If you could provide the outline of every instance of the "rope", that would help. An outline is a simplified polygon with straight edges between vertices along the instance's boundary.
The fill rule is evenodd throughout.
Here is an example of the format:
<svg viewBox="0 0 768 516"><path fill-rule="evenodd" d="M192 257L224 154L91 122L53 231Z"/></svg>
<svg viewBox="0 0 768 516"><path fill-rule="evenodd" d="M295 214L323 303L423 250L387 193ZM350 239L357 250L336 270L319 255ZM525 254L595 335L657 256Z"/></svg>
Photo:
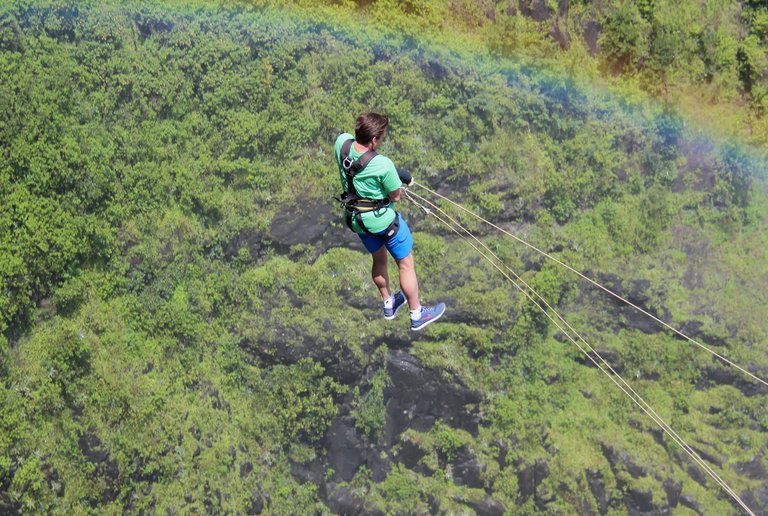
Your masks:
<svg viewBox="0 0 768 516"><path fill-rule="evenodd" d="M427 199L417 194L405 191L406 198L445 225L469 244L532 302L589 360L615 384L668 435L698 464L744 509L746 513L754 516L754 514L735 492L693 449L689 444L673 430L644 399L613 368L540 294L528 284L499 258L492 250L468 230L438 207ZM485 253L441 217L413 199L412 195L417 197L431 206L436 211L443 215L485 249L488 254ZM580 344L532 297L529 291L535 295L559 320L573 332L584 345ZM500 263L515 277L517 281L513 280L490 256ZM590 353L590 351L602 362L600 364Z"/></svg>
<svg viewBox="0 0 768 516"><path fill-rule="evenodd" d="M745 369L714 350L702 344L640 307L604 286L595 281L562 261L487 220L457 203L419 183L414 181L414 185L419 187L436 196L441 199L446 201L490 226L505 234L565 268L617 299L647 316L659 324L665 327L684 339L705 350L723 362L734 367L754 380L768 387L768 382Z"/></svg>

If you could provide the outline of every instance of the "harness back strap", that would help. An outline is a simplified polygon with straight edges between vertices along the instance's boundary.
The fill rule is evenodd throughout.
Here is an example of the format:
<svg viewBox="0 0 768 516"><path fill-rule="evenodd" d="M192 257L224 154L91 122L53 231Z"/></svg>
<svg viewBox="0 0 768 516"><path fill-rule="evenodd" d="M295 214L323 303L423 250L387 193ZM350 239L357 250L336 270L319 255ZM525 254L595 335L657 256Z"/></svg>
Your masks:
<svg viewBox="0 0 768 516"><path fill-rule="evenodd" d="M366 167L370 162L374 158L379 154L374 150L368 150L356 160L351 160L350 155L351 147L355 139L348 139L342 146L340 155L342 167L345 172L347 179L347 192L357 195L354 185L354 177Z"/></svg>
<svg viewBox="0 0 768 516"><path fill-rule="evenodd" d="M363 222L361 213L376 210L388 206L390 202L389 199L371 199L359 197L354 186L354 177L360 172L378 155L376 151L372 150L367 151L355 161L350 158L350 152L354 139L348 139L343 143L340 154L341 164L347 179L347 189L338 200L344 204L346 209L346 223L350 230L353 230L352 219L354 217L359 227L366 233L370 235L376 235L367 229ZM389 239L399 231L399 216L395 212L395 219L382 234Z"/></svg>

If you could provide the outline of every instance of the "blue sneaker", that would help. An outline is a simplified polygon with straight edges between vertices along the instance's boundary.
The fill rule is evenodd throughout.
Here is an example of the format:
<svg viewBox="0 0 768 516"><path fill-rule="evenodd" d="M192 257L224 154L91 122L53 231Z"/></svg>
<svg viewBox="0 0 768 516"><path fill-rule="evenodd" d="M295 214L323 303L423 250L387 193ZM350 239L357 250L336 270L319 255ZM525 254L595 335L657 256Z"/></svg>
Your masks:
<svg viewBox="0 0 768 516"><path fill-rule="evenodd" d="M394 319L396 315L400 308L406 304L407 300L401 290L394 295L394 302L392 308L384 308L384 318L388 320Z"/></svg>
<svg viewBox="0 0 768 516"><path fill-rule="evenodd" d="M411 319L411 330L416 331L420 330L429 324L436 321L444 314L446 306L442 302L432 307L422 306L422 311L421 318L415 321Z"/></svg>

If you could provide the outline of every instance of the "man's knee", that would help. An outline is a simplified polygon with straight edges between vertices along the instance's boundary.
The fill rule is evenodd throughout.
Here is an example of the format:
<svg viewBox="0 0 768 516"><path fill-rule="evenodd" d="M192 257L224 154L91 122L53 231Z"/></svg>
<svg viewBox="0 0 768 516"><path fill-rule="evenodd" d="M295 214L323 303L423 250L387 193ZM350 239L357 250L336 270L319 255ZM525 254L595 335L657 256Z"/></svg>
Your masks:
<svg viewBox="0 0 768 516"><path fill-rule="evenodd" d="M400 270L407 270L414 269L414 263L413 254L409 253L407 256L397 261L398 266Z"/></svg>

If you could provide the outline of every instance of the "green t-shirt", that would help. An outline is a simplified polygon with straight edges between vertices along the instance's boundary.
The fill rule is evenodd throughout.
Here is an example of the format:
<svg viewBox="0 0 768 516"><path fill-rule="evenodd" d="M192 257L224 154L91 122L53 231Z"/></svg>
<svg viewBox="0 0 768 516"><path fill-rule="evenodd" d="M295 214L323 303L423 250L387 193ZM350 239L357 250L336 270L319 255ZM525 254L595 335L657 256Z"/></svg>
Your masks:
<svg viewBox="0 0 768 516"><path fill-rule="evenodd" d="M354 185L358 196L373 199L386 199L389 193L398 189L403 186L393 162L388 158L382 155L376 155L368 164L365 169L357 174L354 179ZM369 212L365 212L361 214L363 222L368 230L372 233L377 233L385 230L393 221L396 215L393 202L387 207ZM338 163L342 188L347 191L347 179L341 164L341 149L345 141L354 138L351 134L343 133L337 139L335 145L335 156ZM356 151L353 144L350 148L350 158L356 160L365 153ZM352 222L353 230L359 233L364 233L353 217Z"/></svg>

